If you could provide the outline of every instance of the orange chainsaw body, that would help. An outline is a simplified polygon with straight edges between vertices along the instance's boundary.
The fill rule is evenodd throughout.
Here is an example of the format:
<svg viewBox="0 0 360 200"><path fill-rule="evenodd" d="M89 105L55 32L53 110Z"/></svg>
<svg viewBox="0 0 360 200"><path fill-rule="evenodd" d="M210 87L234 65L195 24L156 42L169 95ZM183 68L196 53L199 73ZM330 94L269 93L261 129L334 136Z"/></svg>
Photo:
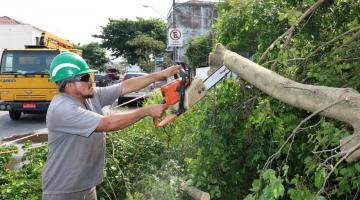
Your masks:
<svg viewBox="0 0 360 200"><path fill-rule="evenodd" d="M184 79L182 80L175 80L170 83L167 84L160 87L163 98L163 103L167 104L165 105L171 106L179 102L180 103L179 107L180 107L178 112L173 113L166 117L161 121L160 122L158 118L154 118L154 125L157 127L162 127L171 122L175 120L177 117L179 115L185 111L183 106L184 100L185 88L189 86L190 85L190 81L188 77L184 77Z"/></svg>
<svg viewBox="0 0 360 200"><path fill-rule="evenodd" d="M165 103L170 106L175 104L179 101L180 97L178 90L178 86L181 84L181 80L174 80L174 81L165 85L161 86L161 90L163 97Z"/></svg>

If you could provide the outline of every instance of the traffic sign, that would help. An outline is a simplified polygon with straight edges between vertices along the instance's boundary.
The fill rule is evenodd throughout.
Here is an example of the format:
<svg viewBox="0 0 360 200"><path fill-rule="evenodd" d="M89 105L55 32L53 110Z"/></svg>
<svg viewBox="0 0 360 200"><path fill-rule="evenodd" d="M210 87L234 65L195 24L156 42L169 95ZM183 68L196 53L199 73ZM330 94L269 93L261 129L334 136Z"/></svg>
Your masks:
<svg viewBox="0 0 360 200"><path fill-rule="evenodd" d="M183 39L182 30L179 28L169 28L168 33L168 47L181 47L183 44Z"/></svg>
<svg viewBox="0 0 360 200"><path fill-rule="evenodd" d="M164 60L163 56L155 56L154 59L156 62L163 62Z"/></svg>

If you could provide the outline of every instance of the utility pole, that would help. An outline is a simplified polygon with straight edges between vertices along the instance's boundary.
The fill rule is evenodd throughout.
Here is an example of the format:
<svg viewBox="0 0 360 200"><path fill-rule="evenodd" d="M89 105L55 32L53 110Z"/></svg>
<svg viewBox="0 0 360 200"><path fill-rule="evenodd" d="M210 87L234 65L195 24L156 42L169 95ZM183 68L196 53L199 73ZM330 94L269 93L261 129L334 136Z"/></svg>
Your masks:
<svg viewBox="0 0 360 200"><path fill-rule="evenodd" d="M173 10L172 15L173 20L172 25L173 23L173 28L176 28L176 22L175 15L176 17L175 12L175 0L173 0L173 4L172 6ZM173 60L174 64L176 63L177 53L177 47L173 47L174 49L173 56Z"/></svg>

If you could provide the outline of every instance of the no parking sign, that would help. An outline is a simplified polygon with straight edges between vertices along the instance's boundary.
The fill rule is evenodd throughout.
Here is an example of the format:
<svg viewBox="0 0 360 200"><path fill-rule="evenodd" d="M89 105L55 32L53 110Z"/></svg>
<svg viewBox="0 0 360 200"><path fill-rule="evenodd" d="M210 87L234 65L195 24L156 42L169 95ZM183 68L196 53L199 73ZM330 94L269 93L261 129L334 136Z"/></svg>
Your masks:
<svg viewBox="0 0 360 200"><path fill-rule="evenodd" d="M169 28L168 33L168 46L171 47L181 47L183 45L183 41L182 30L178 28Z"/></svg>

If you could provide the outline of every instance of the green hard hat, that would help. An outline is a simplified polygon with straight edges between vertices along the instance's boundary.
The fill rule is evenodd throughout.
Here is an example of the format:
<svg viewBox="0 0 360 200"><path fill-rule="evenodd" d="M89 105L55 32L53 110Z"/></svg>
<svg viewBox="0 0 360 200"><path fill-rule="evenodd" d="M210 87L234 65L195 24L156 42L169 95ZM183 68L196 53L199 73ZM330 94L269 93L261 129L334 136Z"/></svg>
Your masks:
<svg viewBox="0 0 360 200"><path fill-rule="evenodd" d="M52 61L50 67L50 81L53 82L61 81L67 79L69 79L82 74L97 72L97 70L94 70L90 69L84 59L80 56L74 53L70 52L65 52L58 54Z"/></svg>

